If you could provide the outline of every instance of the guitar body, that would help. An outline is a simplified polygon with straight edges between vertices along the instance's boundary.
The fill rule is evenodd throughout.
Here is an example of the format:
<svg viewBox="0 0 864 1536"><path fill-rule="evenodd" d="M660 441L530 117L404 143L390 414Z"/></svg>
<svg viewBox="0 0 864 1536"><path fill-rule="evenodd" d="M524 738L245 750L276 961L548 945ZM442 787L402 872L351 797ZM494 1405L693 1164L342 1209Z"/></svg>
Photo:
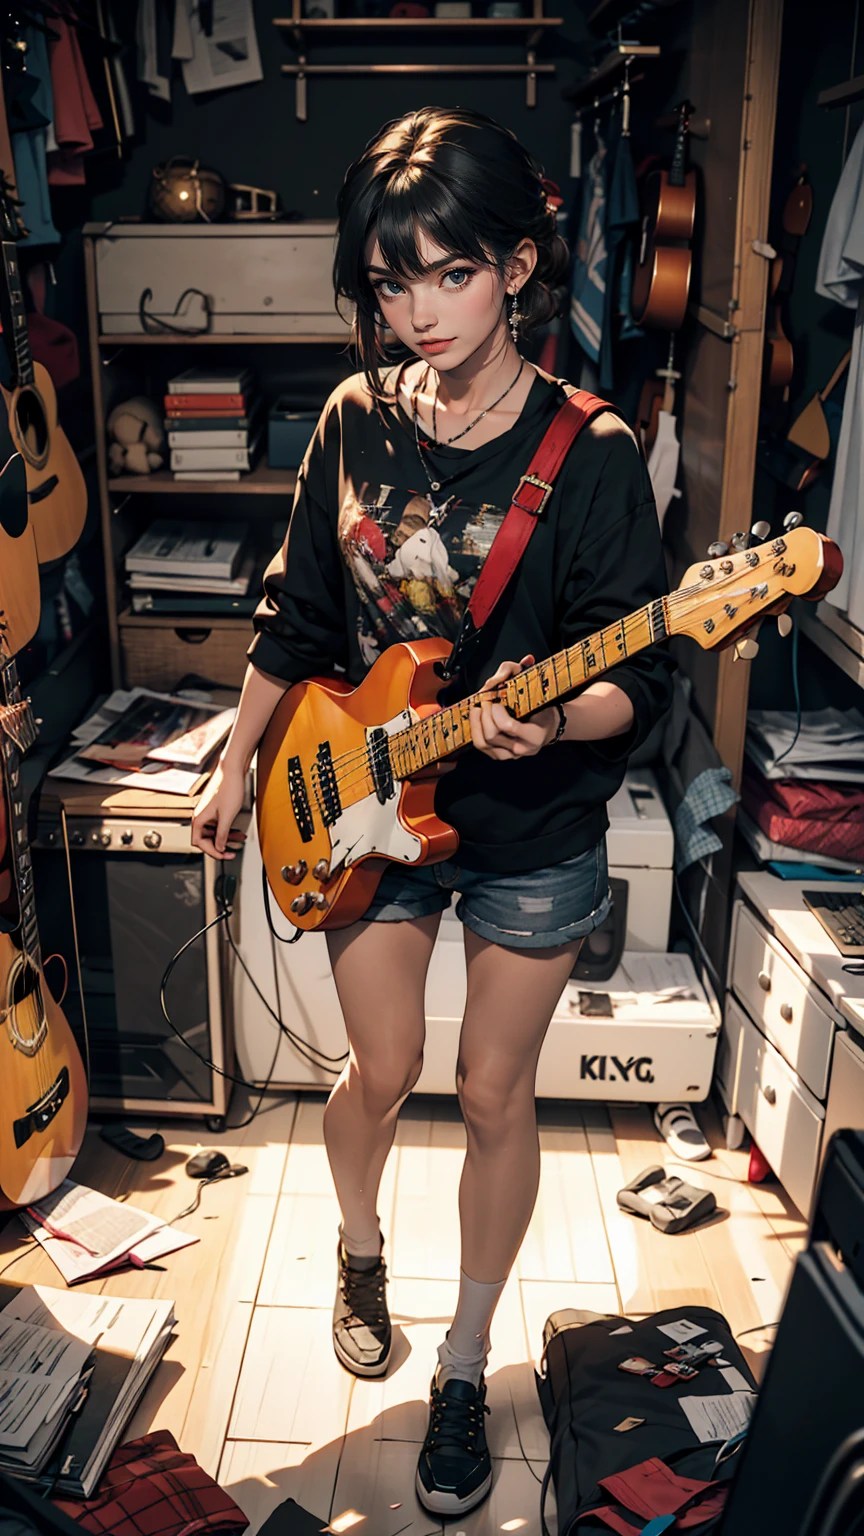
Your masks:
<svg viewBox="0 0 864 1536"><path fill-rule="evenodd" d="M72 549L83 531L87 509L87 495L83 474L70 444L58 422L56 392L48 371L40 363L33 363L33 384L18 385L11 393L2 388L12 438L25 463L29 509L39 563L44 564L63 557Z"/></svg>
<svg viewBox="0 0 864 1536"><path fill-rule="evenodd" d="M697 189L695 170L685 170L687 137L689 129L689 103L684 103L679 109L679 119L672 164L669 170L656 171L647 177L642 194L642 230L638 261L634 270L631 297L631 312L636 324L673 331L680 329L686 314L692 271L692 252L689 246L694 232Z"/></svg>
<svg viewBox="0 0 864 1536"><path fill-rule="evenodd" d="M259 841L265 870L277 903L294 924L306 930L344 927L362 917L389 862L413 865L444 860L458 847L458 834L434 814L434 794L439 770L392 786L392 793L382 800L359 770L367 758L369 729L382 728L389 734L439 711L437 699L443 685L434 665L448 657L452 646L444 640L427 640L397 644L389 647L354 691L342 679L315 679L293 686L279 702L259 748L257 811ZM320 753L324 744L333 764L357 761L356 778L341 795L341 813L329 824L322 814ZM290 907L299 894L312 890L324 896L327 904L297 915ZM328 879L313 875L326 864ZM283 869L299 874L297 880L284 877ZM308 821L304 813L304 799L309 808Z"/></svg>
<svg viewBox="0 0 864 1536"><path fill-rule="evenodd" d="M13 934L0 933L0 1203L0 1210L28 1205L54 1191L71 1170L86 1129L87 1089L83 1064L68 1022L47 988L44 978L23 953Z"/></svg>

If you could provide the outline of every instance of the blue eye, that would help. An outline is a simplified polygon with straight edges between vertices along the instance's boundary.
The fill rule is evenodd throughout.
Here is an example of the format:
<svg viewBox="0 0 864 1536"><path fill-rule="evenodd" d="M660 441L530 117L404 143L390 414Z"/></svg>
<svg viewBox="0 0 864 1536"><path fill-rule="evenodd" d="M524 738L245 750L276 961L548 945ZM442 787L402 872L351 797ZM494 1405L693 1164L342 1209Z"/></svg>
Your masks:
<svg viewBox="0 0 864 1536"><path fill-rule="evenodd" d="M384 279L374 285L377 292L385 298L390 298L397 297L404 292L403 288L394 280Z"/></svg>
<svg viewBox="0 0 864 1536"><path fill-rule="evenodd" d="M462 268L459 269L451 269L445 275L445 280L450 279L455 280L449 285L454 288L466 287L473 274L472 269Z"/></svg>

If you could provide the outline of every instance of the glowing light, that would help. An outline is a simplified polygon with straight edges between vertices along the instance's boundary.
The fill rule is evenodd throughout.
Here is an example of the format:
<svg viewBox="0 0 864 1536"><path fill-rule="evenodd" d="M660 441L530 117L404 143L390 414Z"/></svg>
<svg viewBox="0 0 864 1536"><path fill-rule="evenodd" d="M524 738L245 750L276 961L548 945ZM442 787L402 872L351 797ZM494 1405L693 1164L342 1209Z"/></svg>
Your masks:
<svg viewBox="0 0 864 1536"><path fill-rule="evenodd" d="M190 195L188 190L181 190L178 194L179 200L183 201L188 200Z"/></svg>
<svg viewBox="0 0 864 1536"><path fill-rule="evenodd" d="M345 1532L366 1519L366 1517L355 1510L346 1510L332 1521L329 1526L324 1529L330 1532L337 1533Z"/></svg>
<svg viewBox="0 0 864 1536"><path fill-rule="evenodd" d="M527 1525L527 1519L519 1518L504 1523L500 1528L503 1531L514 1531L522 1528Z"/></svg>

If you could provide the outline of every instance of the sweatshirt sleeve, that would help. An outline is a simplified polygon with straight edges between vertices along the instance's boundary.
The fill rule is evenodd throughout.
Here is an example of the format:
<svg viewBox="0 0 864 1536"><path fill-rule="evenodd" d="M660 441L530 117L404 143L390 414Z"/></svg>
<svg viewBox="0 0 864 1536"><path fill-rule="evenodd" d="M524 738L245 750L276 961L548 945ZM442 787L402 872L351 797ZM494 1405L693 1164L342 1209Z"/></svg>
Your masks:
<svg viewBox="0 0 864 1536"><path fill-rule="evenodd" d="M565 581L561 630L563 643L570 645L623 618L669 591L658 520L644 459L630 431L620 423L605 434L608 450L596 481L592 503ZM644 740L671 705L673 661L665 646L652 645L601 675L615 684L631 699L635 722L626 734L590 744L587 749L609 763L624 761Z"/></svg>
<svg viewBox="0 0 864 1536"><path fill-rule="evenodd" d="M248 653L249 660L262 671L291 684L317 674L333 672L334 666L347 667L348 651L343 565L336 534L335 520L328 510L327 477L324 472L325 437L330 437L330 426L323 417L298 476L293 507L283 546L272 559L264 575L264 596L252 620L256 634ZM338 444L327 444L327 451L334 447L338 456Z"/></svg>

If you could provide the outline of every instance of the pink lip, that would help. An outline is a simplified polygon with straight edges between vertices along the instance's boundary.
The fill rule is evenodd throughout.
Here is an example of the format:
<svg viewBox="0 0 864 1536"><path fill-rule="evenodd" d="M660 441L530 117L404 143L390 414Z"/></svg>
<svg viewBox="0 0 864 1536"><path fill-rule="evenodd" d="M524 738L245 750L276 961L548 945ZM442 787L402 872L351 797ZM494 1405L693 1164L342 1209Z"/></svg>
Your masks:
<svg viewBox="0 0 864 1536"><path fill-rule="evenodd" d="M445 340L437 339L418 343L422 350L431 353L437 353L443 351L452 344L455 338L451 338Z"/></svg>

